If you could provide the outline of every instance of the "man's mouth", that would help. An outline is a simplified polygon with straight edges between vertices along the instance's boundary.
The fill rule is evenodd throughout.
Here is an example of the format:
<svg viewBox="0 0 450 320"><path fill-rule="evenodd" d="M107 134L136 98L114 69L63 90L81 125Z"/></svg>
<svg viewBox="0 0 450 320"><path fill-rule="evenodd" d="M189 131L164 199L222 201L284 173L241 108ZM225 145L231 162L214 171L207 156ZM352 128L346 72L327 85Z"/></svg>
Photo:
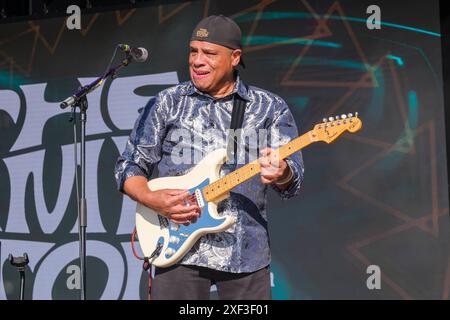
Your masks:
<svg viewBox="0 0 450 320"><path fill-rule="evenodd" d="M210 72L208 71L197 70L193 69L193 76L196 78L204 78L208 76Z"/></svg>

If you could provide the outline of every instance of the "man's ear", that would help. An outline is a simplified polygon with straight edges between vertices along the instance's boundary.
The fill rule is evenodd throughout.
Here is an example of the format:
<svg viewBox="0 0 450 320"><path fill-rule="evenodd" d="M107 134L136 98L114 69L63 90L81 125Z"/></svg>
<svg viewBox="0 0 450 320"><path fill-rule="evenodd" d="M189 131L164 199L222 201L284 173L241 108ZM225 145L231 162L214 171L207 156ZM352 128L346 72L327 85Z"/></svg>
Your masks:
<svg viewBox="0 0 450 320"><path fill-rule="evenodd" d="M240 49L235 49L232 53L232 66L235 67L239 64L242 53L242 50Z"/></svg>

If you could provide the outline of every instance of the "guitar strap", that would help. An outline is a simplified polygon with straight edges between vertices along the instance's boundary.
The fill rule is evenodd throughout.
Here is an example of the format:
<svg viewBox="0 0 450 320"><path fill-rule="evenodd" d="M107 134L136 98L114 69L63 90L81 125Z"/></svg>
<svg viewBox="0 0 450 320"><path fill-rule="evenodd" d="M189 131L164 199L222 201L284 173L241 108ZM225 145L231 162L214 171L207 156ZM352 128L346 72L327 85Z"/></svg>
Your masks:
<svg viewBox="0 0 450 320"><path fill-rule="evenodd" d="M240 97L236 92L233 99L233 106L230 127L230 129L235 130L242 128L244 116L246 101ZM234 164L237 164L237 138L235 134L231 134L228 138L227 155L229 159L234 158ZM234 154L231 153L232 143L234 147Z"/></svg>

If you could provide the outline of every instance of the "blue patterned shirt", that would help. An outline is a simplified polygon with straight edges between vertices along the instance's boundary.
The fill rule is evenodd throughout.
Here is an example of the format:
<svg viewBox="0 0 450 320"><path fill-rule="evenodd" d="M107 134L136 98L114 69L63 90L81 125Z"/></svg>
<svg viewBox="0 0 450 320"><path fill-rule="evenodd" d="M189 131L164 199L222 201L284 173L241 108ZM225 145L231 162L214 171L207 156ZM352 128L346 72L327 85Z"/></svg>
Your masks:
<svg viewBox="0 0 450 320"><path fill-rule="evenodd" d="M221 177L235 170L260 156L259 151L265 147L277 148L298 136L298 131L293 117L286 103L280 97L262 89L245 85L238 75L234 91L224 98L215 98L197 90L191 81L185 82L161 91L142 109L128 140L123 154L118 158L115 169L115 174L119 191L124 192L123 187L125 180L132 176L146 176L149 180L156 165L160 177L183 175L190 171L200 160L210 152L219 148L226 148L228 130L230 126L234 95L237 94L246 101L245 113L241 132L237 133L238 141L246 141L238 146L237 157L238 161L228 161L222 167L220 173ZM266 194L269 186L262 184L259 174L234 188L230 193L230 197L220 202L218 206L219 215L230 215L237 218L237 222L226 231L203 236L183 258L179 263L187 265L195 265L233 273L254 272L270 264L270 250L266 206ZM275 186L270 187L285 200L297 194L300 190L304 170L301 152L297 152L285 159L292 170L294 175L293 181L287 189L282 191Z"/></svg>

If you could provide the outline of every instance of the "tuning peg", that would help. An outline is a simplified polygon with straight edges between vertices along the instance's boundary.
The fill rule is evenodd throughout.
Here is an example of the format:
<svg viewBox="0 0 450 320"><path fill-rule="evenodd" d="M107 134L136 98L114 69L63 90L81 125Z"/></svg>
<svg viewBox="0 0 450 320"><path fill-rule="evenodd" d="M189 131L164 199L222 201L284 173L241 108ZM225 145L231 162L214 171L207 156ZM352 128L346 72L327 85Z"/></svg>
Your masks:
<svg viewBox="0 0 450 320"><path fill-rule="evenodd" d="M337 120L340 120L340 115L338 115L334 118Z"/></svg>
<svg viewBox="0 0 450 320"><path fill-rule="evenodd" d="M348 115L349 118L353 117L353 115L354 114L350 113Z"/></svg>
<svg viewBox="0 0 450 320"><path fill-rule="evenodd" d="M358 112L355 112L355 117L358 117Z"/></svg>
<svg viewBox="0 0 450 320"><path fill-rule="evenodd" d="M333 117L329 117L329 121L334 121L334 118Z"/></svg>
<svg viewBox="0 0 450 320"><path fill-rule="evenodd" d="M329 120L327 118L323 118L323 122L325 123Z"/></svg>
<svg viewBox="0 0 450 320"><path fill-rule="evenodd" d="M344 119L346 119L348 117L344 114L342 114L341 118Z"/></svg>

